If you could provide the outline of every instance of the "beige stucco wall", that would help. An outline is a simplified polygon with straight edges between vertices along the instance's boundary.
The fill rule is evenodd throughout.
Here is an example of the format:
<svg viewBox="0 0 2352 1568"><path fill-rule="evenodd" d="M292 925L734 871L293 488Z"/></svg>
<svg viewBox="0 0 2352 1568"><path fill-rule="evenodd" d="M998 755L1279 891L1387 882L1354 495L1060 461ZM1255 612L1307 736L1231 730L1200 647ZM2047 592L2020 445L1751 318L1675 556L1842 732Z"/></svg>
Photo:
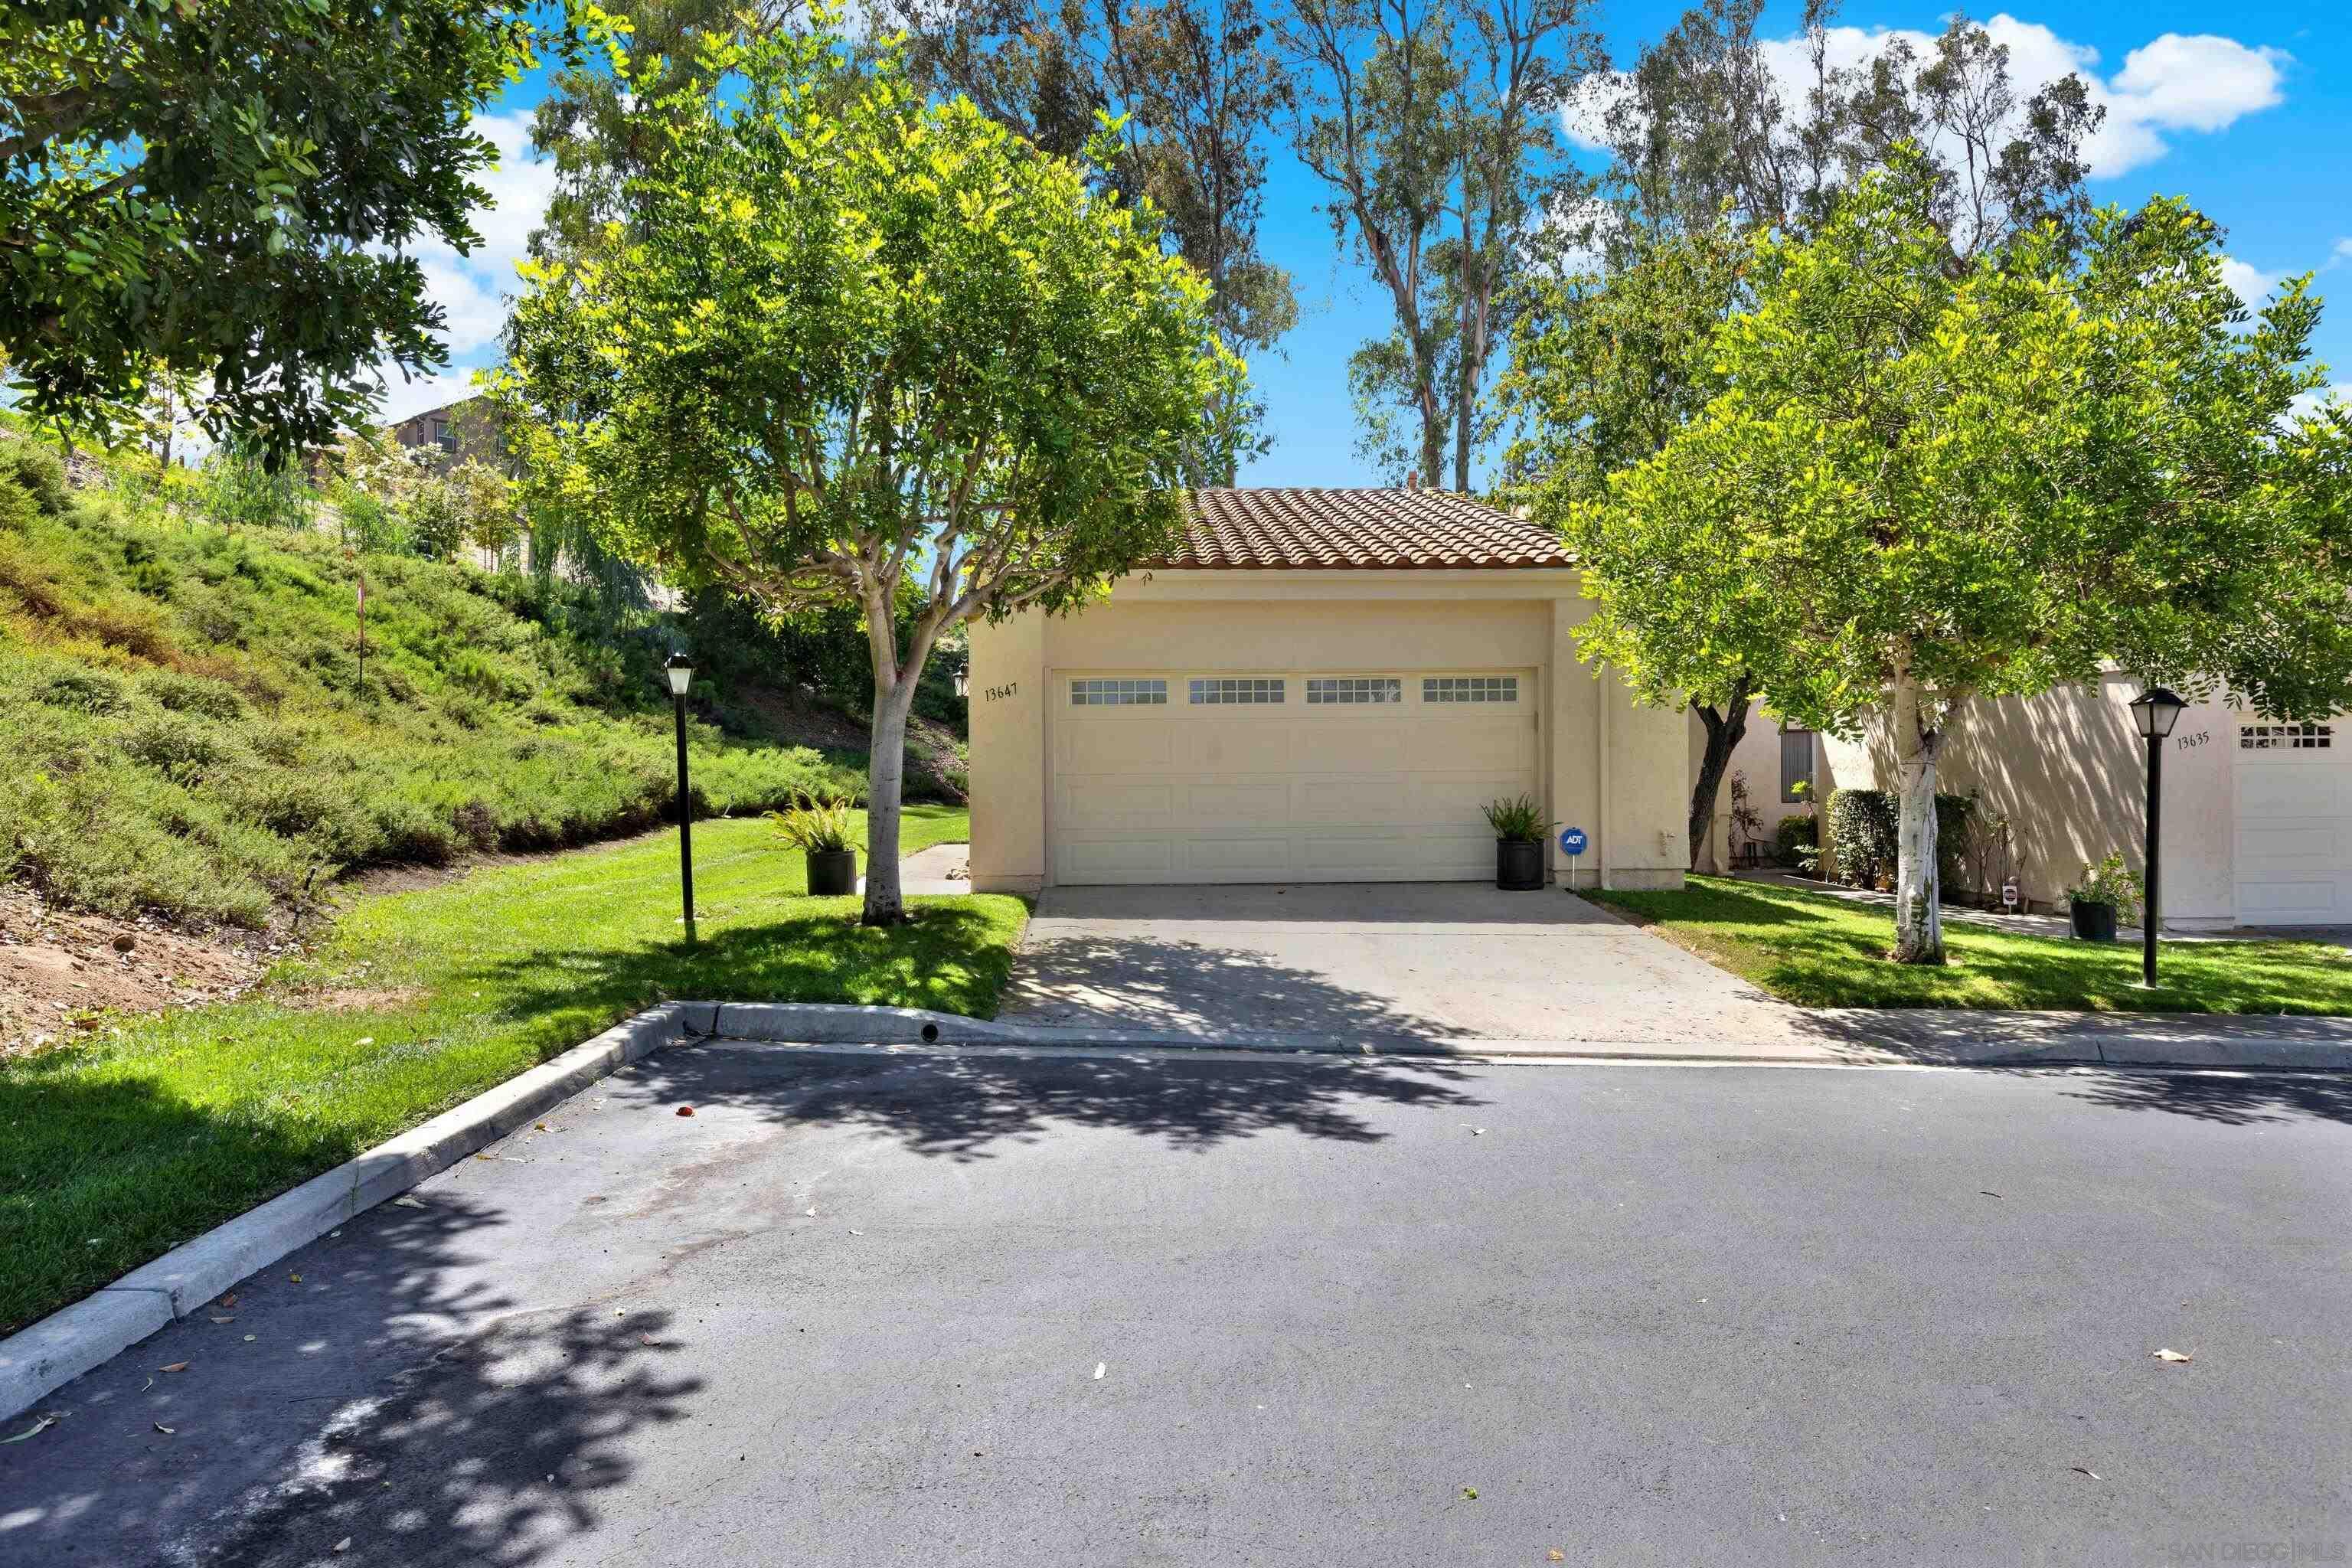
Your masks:
<svg viewBox="0 0 2352 1568"><path fill-rule="evenodd" d="M2113 673L2097 681L2061 689L2039 697L1970 703L1953 722L1939 769L1938 787L1948 793L1979 794L1979 824L2006 812L2011 824L2011 862L2022 896L2037 904L2055 904L2086 863L2118 851L2137 866L2145 842L2146 752L2127 706L2141 688L2136 678ZM2186 926L2229 924L2236 918L2232 863L2236 714L2218 694L2184 710L2167 746L2164 778L2165 921ZM1882 728L1853 741L1822 737L1823 794L1834 787L1892 788L1896 778L1891 747Z"/></svg>
<svg viewBox="0 0 2352 1568"><path fill-rule="evenodd" d="M1757 837L1769 844L1782 818L1805 815L1808 808L1804 804L1782 801L1780 793L1780 721L1759 701L1751 703L1742 737L1734 749L1718 788L1710 826L1694 868L1703 871L1723 868L1727 863L1730 848L1731 780L1736 773L1746 773L1752 805L1763 823ZM1692 711L1687 721L1690 778L1696 783L1703 758L1706 737L1704 722ZM1815 750L1816 773L1820 771L1820 752Z"/></svg>
<svg viewBox="0 0 2352 1568"><path fill-rule="evenodd" d="M1107 601L1062 617L1032 613L972 629L970 687L973 886L983 890L1034 891L1047 879L1047 705L1065 674L1154 670L1381 672L1420 668L1506 668L1535 670L1539 691L1540 770L1551 817L1587 829L1594 847L1580 863L1587 885L1606 872L1612 886L1679 886L1684 868L1681 828L1689 790L1683 713L1636 707L1623 685L1576 663L1573 631L1590 611L1571 571L1515 572L1170 572L1123 580Z"/></svg>

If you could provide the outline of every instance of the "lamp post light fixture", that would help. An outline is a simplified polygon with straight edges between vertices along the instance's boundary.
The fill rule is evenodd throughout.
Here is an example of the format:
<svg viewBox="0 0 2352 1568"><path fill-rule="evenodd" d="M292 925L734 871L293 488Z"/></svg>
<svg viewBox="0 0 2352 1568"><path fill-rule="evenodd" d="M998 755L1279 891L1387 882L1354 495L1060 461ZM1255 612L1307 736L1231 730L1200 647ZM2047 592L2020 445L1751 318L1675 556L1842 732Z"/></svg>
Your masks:
<svg viewBox="0 0 2352 1568"><path fill-rule="evenodd" d="M2158 984L2157 942L2159 924L2160 815L2161 765L2164 745L2186 703L2177 693L2159 686L2151 686L2129 704L2136 726L2147 747L2146 844L2144 874L2142 984L2153 989Z"/></svg>
<svg viewBox="0 0 2352 1568"><path fill-rule="evenodd" d="M691 835L691 810L687 738L686 698L693 672L692 661L682 652L675 652L663 666L674 701L677 783L677 812L684 924L689 942L694 939L695 928Z"/></svg>
<svg viewBox="0 0 2352 1568"><path fill-rule="evenodd" d="M969 671L968 667L957 668L953 678L955 694L960 699L967 699L969 692Z"/></svg>

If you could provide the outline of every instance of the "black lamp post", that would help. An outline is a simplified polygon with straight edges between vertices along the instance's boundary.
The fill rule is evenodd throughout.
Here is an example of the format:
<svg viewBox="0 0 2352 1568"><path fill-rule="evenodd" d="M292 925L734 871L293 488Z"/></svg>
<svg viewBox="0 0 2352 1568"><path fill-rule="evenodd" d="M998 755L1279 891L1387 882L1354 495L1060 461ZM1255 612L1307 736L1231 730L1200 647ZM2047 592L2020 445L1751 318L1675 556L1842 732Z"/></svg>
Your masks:
<svg viewBox="0 0 2352 1568"><path fill-rule="evenodd" d="M2151 686L2129 704L2137 729L2147 747L2146 847L2143 919L2143 985L2153 989L2157 984L2157 945L2159 922L2159 859L2161 762L2164 745L2186 703L2180 697L2161 686Z"/></svg>
<svg viewBox="0 0 2352 1568"><path fill-rule="evenodd" d="M684 921L689 940L694 936L694 904L691 841L691 812L687 740L686 698L693 671L692 662L682 651L670 656L664 667L674 701L677 777L677 806Z"/></svg>

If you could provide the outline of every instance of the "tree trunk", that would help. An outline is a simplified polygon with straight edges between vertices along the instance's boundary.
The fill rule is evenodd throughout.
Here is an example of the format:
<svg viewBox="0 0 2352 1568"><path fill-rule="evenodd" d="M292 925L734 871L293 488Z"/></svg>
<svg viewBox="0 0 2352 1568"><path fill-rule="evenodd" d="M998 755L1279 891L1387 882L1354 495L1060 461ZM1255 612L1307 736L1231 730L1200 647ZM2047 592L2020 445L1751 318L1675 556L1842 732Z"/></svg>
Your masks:
<svg viewBox="0 0 2352 1568"><path fill-rule="evenodd" d="M1751 701L1750 678L1744 674L1736 681L1728 700L1721 710L1706 704L1695 707L1707 735L1689 805L1688 847L1690 866L1695 868L1715 814L1715 806L1730 758L1743 738Z"/></svg>
<svg viewBox="0 0 2352 1568"><path fill-rule="evenodd" d="M1906 678L1897 679L1894 693L1899 785L1895 942L1891 957L1899 963L1942 964L1946 960L1940 923L1936 810L1937 766L1943 735L1942 720L1915 682Z"/></svg>
<svg viewBox="0 0 2352 1568"><path fill-rule="evenodd" d="M920 666L910 664L894 686L877 690L871 726L867 812L867 858L862 923L868 926L894 925L907 920L899 875L899 852L906 730Z"/></svg>

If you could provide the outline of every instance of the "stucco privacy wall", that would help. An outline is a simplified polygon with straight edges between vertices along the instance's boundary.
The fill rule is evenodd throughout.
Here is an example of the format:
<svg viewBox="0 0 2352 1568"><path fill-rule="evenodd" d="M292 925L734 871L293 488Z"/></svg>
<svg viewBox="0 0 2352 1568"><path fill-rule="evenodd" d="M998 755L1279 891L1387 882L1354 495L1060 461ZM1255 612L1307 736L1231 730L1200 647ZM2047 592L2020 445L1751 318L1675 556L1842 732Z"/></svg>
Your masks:
<svg viewBox="0 0 2352 1568"><path fill-rule="evenodd" d="M1419 669L1508 668L1532 671L1537 692L1538 782L1553 819L1586 827L1595 848L1581 863L1582 882L1595 882L1604 855L1614 886L1679 886L1683 868L1677 836L1688 783L1682 714L1636 707L1621 683L1610 679L1605 706L1599 679L1574 659L1573 628L1590 612L1570 571L1162 571L1120 582L1108 600L1064 617L1026 613L997 625L974 626L971 640L972 882L978 889L1034 891L1048 879L1049 717L1066 671L1112 677L1123 671L1389 673Z"/></svg>
<svg viewBox="0 0 2352 1568"><path fill-rule="evenodd" d="M2137 866L2144 846L2146 752L2127 706L2141 688L2137 679L2113 673L2095 682L2066 687L2038 697L1969 703L1952 725L1939 767L1938 787L1950 794L1979 793L1980 821L2005 811L2012 825L2011 861L2022 896L2037 903L2056 904L2085 864L2117 851ZM2164 779L2164 912L2167 925L2227 925L2236 919L2233 869L2235 739L2241 716L2218 696L2186 709L2167 745ZM1875 727L1859 742L1822 736L1822 788L1894 788L1897 773L1885 730Z"/></svg>

